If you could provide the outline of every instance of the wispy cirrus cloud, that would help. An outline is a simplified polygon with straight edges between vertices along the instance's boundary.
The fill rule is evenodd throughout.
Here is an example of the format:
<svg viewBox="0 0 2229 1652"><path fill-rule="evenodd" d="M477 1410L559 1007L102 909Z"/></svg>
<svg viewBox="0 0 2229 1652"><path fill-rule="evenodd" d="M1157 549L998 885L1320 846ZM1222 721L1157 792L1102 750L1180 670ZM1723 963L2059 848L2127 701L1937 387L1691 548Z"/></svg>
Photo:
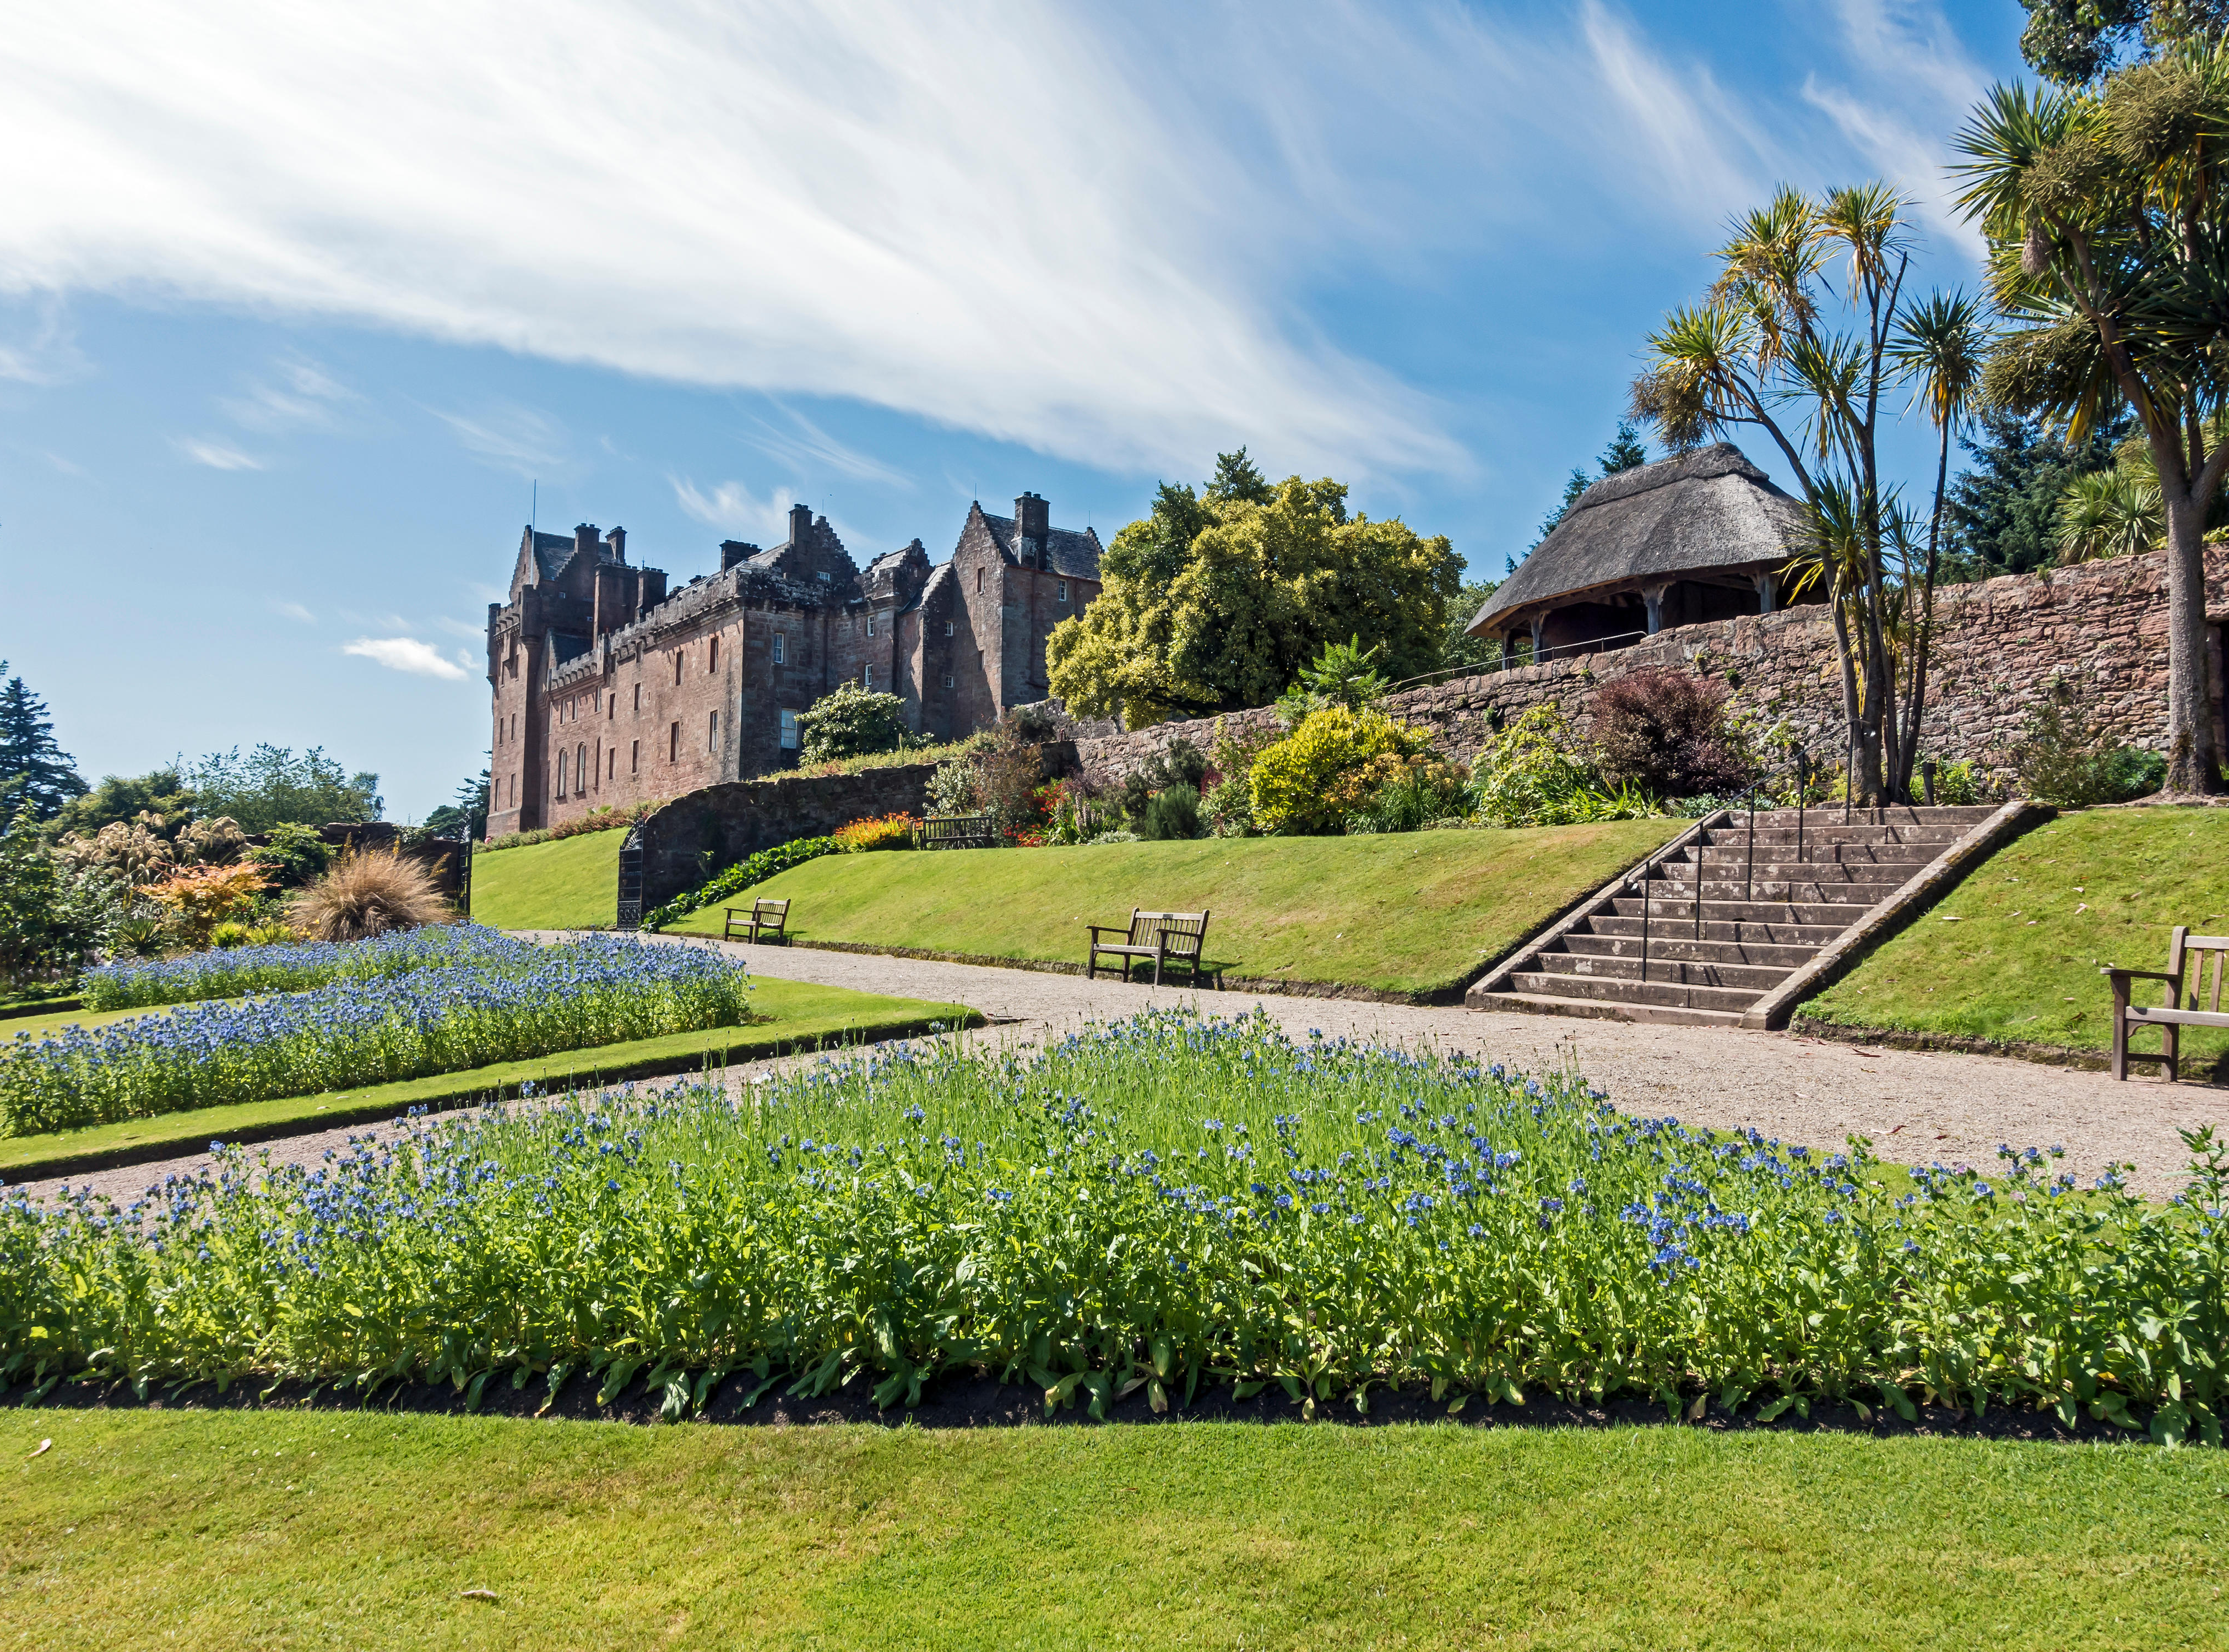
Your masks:
<svg viewBox="0 0 2229 1652"><path fill-rule="evenodd" d="M273 601L271 606L274 612L301 624L311 624L317 623L317 616L303 604L289 600Z"/></svg>
<svg viewBox="0 0 2229 1652"><path fill-rule="evenodd" d="M407 636L381 638L361 637L344 644L341 650L344 655L366 658L382 667L406 674L425 676L447 681L465 681L468 671L427 643Z"/></svg>
<svg viewBox="0 0 2229 1652"><path fill-rule="evenodd" d="M796 497L793 490L786 488L772 489L762 500L739 482L722 482L707 490L698 488L689 477L668 477L678 505L687 515L727 534L749 537L755 542L770 545L786 541L787 535L787 513Z"/></svg>
<svg viewBox="0 0 2229 1652"><path fill-rule="evenodd" d="M568 445L563 424L550 415L529 407L509 404L470 415L434 409L435 416L447 425L461 445L484 463L524 477L549 475L563 466Z"/></svg>
<svg viewBox="0 0 2229 1652"><path fill-rule="evenodd" d="M787 407L779 409L790 426L786 430L762 419L754 419L755 432L744 433L742 441L793 470L830 472L852 479L903 488L912 486L910 477L835 439L811 419Z"/></svg>
<svg viewBox="0 0 2229 1652"><path fill-rule="evenodd" d="M222 471L260 471L267 468L265 461L225 442L196 438L175 438L175 445L182 454L193 463Z"/></svg>
<svg viewBox="0 0 2229 1652"><path fill-rule="evenodd" d="M299 357L289 357L274 363L270 371L250 382L243 394L222 400L219 406L237 423L246 428L270 434L300 427L325 428L331 425L336 409L357 399L355 394L313 362Z"/></svg>

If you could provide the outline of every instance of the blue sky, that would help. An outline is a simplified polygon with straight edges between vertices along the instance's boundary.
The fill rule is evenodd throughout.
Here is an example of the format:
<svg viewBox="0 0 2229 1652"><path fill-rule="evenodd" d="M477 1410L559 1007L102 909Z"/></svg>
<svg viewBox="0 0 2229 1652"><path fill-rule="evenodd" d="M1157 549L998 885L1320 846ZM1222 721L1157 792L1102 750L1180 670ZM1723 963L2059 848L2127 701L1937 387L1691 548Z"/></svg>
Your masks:
<svg viewBox="0 0 2229 1652"><path fill-rule="evenodd" d="M1000 6L545 3L529 10L395 1L377 8L21 0L0 54L0 652L52 705L59 736L89 778L262 740L381 772L391 817L421 817L479 767L486 739L481 635L538 484L541 525L624 524L633 557L686 579L728 535L774 543L791 499L828 513L860 561L915 537L948 554L969 501L1046 494L1057 522L1113 528L1143 511L1157 478L1197 480L1242 442L1273 472L1339 476L1360 509L1450 536L1477 573L1497 576L1616 423L1646 330L1702 285L1725 218L1773 187L1889 176L1915 197L1923 284L1972 282L1975 242L1944 203L1944 141L1988 81L2017 74L2018 4L1814 3ZM1910 427L1893 444L1917 486L1928 441Z"/></svg>

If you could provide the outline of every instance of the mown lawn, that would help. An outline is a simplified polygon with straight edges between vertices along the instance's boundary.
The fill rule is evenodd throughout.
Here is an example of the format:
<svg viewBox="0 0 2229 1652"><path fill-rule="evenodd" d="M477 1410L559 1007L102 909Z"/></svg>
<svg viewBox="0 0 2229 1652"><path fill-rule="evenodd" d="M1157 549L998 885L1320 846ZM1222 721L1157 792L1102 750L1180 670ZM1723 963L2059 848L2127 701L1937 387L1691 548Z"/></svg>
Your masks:
<svg viewBox="0 0 2229 1652"><path fill-rule="evenodd" d="M241 1648L312 1645L1012 1649L1082 1647L2142 1648L2220 1645L2229 1476L2218 1452L1640 1428L1598 1431L1222 1425L934 1432L909 1427L674 1428L355 1413L112 1413L27 1410L0 1422L0 1646Z"/></svg>
<svg viewBox="0 0 2229 1652"><path fill-rule="evenodd" d="M976 1013L959 1005L863 993L839 988L762 978L754 985L752 1012L769 1018L752 1024L682 1033L350 1090L194 1110L58 1131L0 1138L0 1176L20 1181L100 1162L204 1150L211 1139L256 1138L389 1118L415 1106L436 1106L517 1092L524 1083L546 1091L691 1071L799 1048L806 1049L973 1021ZM104 1016L64 1016L61 1021L108 1020L161 1012L160 1008L109 1012Z"/></svg>
<svg viewBox="0 0 2229 1652"><path fill-rule="evenodd" d="M1424 994L1459 989L1534 929L1684 828L1687 822L1658 819L1518 831L1459 830L1357 837L1223 839L1050 848L898 852L827 856L783 874L737 898L792 898L790 928L800 938L1082 965L1090 924L1126 925L1132 908L1212 911L1206 951L1211 963L1233 978L1346 983L1384 991ZM716 905L675 926L684 932L718 934L723 916Z"/></svg>
<svg viewBox="0 0 2229 1652"><path fill-rule="evenodd" d="M2165 963L2168 929L2179 922L2201 932L2219 932L2229 921L2229 810L2159 808L2078 811L2062 816L2001 848L1902 933L1883 944L1836 986L1804 1006L1803 1013L1844 1025L1903 1028L2099 1050L2110 1047L2110 996L2101 964L2158 970ZM2185 1028L2182 1052L2210 1060L2229 1051L2229 1034ZM2140 1002L2158 1002L2158 983L2139 983ZM2156 1034L2144 1034L2142 1047L2156 1048Z"/></svg>
<svg viewBox="0 0 2229 1652"><path fill-rule="evenodd" d="M476 855L473 865L471 916L477 922L502 930L612 927L615 919L618 883L618 856L628 829L623 827Z"/></svg>

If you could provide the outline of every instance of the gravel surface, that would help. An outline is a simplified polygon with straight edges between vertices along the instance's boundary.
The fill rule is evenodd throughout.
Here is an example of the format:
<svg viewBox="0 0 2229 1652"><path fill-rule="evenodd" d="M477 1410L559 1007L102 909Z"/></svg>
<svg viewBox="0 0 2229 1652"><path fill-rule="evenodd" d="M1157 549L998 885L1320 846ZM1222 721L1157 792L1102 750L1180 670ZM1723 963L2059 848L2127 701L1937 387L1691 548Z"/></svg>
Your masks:
<svg viewBox="0 0 2229 1652"><path fill-rule="evenodd" d="M1884 1159L1993 1165L1997 1144L2065 1146L2065 1166L2086 1181L2111 1163L2135 1163L2131 1186L2154 1195L2179 1190L2186 1156L2177 1130L2229 1121L2229 1090L2143 1076L2117 1084L2104 1074L1986 1056L1866 1048L1784 1034L1710 1028L1663 1027L1350 1001L1149 987L1061 974L690 938L666 943L719 946L744 954L761 975L973 1006L994 1023L977 1037L1027 1042L1154 1005L1192 1004L1211 1016L1246 1013L1258 1004L1288 1030L1463 1050L1519 1070L1575 1066L1628 1113L1675 1117L1692 1125L1756 1129L1783 1140L1834 1149L1852 1134L1869 1136ZM207 1155L67 1179L69 1183L127 1200L171 1172L189 1172L208 1162ZM314 1162L363 1127L268 1143L273 1161ZM730 1068L731 1084L787 1061ZM59 1182L29 1183L35 1197L53 1193Z"/></svg>

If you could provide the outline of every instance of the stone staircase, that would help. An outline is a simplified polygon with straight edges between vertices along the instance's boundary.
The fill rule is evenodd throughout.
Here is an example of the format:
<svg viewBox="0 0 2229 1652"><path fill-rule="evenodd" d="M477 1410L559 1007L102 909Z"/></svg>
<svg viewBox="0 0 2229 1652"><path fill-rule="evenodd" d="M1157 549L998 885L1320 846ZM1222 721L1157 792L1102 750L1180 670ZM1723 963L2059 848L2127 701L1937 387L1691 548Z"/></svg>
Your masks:
<svg viewBox="0 0 2229 1652"><path fill-rule="evenodd" d="M1853 813L1847 824L1839 804L1829 808L1731 813L1704 823L1647 864L1629 871L1563 922L1493 970L1466 996L1469 1007L1685 1024L1734 1023L1998 812L1989 807L1896 807Z"/></svg>

